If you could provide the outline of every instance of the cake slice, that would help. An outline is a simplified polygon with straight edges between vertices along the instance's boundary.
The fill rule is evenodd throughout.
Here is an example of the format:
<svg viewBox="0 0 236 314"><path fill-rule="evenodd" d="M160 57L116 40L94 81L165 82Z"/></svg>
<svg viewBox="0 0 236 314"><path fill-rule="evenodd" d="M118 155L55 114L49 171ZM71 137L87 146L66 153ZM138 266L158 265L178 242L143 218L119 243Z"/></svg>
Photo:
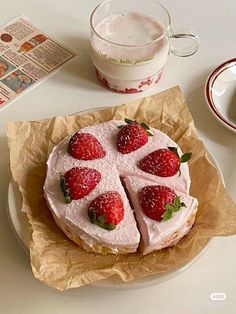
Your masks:
<svg viewBox="0 0 236 314"><path fill-rule="evenodd" d="M189 195L175 190L170 187L162 181L158 182L158 180L154 183L150 181L130 176L125 178L125 183L135 211L135 215L137 220L142 239L140 249L143 254L147 254L155 250L159 250L163 248L175 245L181 238L189 232L195 220L198 204L197 199L190 196ZM170 194L167 198L173 196L172 200L168 202L170 206L165 207L165 203L163 199L161 199L166 192ZM161 213L157 207L157 202L164 204L164 209ZM175 201L176 195L177 197L176 201Z"/></svg>

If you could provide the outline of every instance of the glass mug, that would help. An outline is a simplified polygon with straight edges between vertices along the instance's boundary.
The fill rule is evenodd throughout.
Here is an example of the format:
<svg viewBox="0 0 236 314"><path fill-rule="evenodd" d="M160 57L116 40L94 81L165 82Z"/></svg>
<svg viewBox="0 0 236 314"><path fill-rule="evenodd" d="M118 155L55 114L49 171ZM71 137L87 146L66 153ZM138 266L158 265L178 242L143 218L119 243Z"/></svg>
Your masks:
<svg viewBox="0 0 236 314"><path fill-rule="evenodd" d="M199 45L198 37L191 31L185 31L178 33L172 33L171 26L171 18L169 13L165 7L154 0L105 0L95 8L90 17L90 38L92 50L92 59L95 66L97 75L102 84L114 91L125 93L134 93L146 90L158 83L168 56L170 52L177 56L185 57L190 56L197 52ZM174 41L179 44L176 46L172 45Z"/></svg>

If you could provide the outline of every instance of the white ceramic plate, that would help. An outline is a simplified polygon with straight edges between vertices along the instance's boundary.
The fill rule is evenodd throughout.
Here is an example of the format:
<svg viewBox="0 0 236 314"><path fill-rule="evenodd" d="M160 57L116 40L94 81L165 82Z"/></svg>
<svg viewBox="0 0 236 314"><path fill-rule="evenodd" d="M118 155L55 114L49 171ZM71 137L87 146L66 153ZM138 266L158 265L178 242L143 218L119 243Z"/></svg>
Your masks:
<svg viewBox="0 0 236 314"><path fill-rule="evenodd" d="M210 75L207 80L205 87L205 96L208 106L216 119L226 127L230 130L236 133L236 58L230 60L225 62L216 68Z"/></svg>
<svg viewBox="0 0 236 314"><path fill-rule="evenodd" d="M8 213L9 219L12 226L13 231L20 243L26 251L29 251L30 236L30 232L28 223L27 218L25 214L21 212L22 197L15 182L11 178L9 183L7 195ZM204 252L207 247L206 246L199 255L190 262L185 264L178 268L169 272L164 272L164 273L142 278L128 283L124 283L118 276L114 276L110 278L105 280L101 280L93 284L93 286L112 289L137 289L154 286L160 283L168 280L175 276L185 269L191 264L195 261L198 256ZM213 156L208 152L209 161L216 167L221 178L224 185L224 180L223 175L218 164ZM80 112L78 114L84 114L95 110L93 109ZM95 108L98 109L105 109L103 108Z"/></svg>
<svg viewBox="0 0 236 314"><path fill-rule="evenodd" d="M9 183L7 195L8 213L9 219L14 233L16 237L24 249L28 252L29 248L30 238L30 232L28 222L25 214L21 212L22 197L15 182L11 178ZM119 278L115 276L109 279L98 281L92 285L95 286L104 288L123 289L137 289L154 286L160 283L168 280L175 276L192 264L196 259L199 255L189 263L183 265L179 268L172 271L147 277L133 281L134 282L126 283L122 282ZM221 177L223 183L224 183L224 179L221 171L217 163L212 155L208 152L209 159L217 169ZM201 255L207 247L207 246L202 250Z"/></svg>

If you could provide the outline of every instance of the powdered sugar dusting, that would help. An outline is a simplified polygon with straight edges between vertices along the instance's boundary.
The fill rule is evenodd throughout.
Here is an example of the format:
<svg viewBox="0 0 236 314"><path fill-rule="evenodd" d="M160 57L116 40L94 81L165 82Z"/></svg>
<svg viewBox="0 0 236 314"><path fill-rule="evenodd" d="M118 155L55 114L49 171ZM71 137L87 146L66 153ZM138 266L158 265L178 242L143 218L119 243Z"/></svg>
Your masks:
<svg viewBox="0 0 236 314"><path fill-rule="evenodd" d="M154 151L139 161L138 166L140 169L148 173L159 176L164 177L169 177L174 175L178 172L180 164L179 157L173 152L168 149L164 148L162 148Z"/></svg>
<svg viewBox="0 0 236 314"><path fill-rule="evenodd" d="M88 133L84 133L76 132L71 138L69 142L68 149L69 153L75 158L83 160L90 160L102 158L106 155L106 152L99 141L98 142L97 138L92 135Z"/></svg>
<svg viewBox="0 0 236 314"><path fill-rule="evenodd" d="M138 149L147 143L148 139L147 133L139 124L135 123L130 123L132 124L127 124L121 128L117 135L117 140L116 138L117 146L117 150L123 154L127 154L134 151Z"/></svg>
<svg viewBox="0 0 236 314"><path fill-rule="evenodd" d="M64 176L66 188L68 190L68 194L71 199L76 200L82 198L91 192L101 180L101 173L96 170L91 168L83 167L74 167L65 173Z"/></svg>
<svg viewBox="0 0 236 314"><path fill-rule="evenodd" d="M159 185L147 185L149 186L145 186L140 190L138 192L138 196L140 204L143 210L148 217L155 220L162 220L162 216L165 211L165 206L168 204L173 204L176 194L173 189L170 188L165 186Z"/></svg>
<svg viewBox="0 0 236 314"><path fill-rule="evenodd" d="M111 224L118 225L120 222L124 217L124 209L123 202L120 195L117 191L109 191L105 193L100 195L95 199L92 201L89 207L89 210L94 210L96 214L97 218L103 216L105 224Z"/></svg>

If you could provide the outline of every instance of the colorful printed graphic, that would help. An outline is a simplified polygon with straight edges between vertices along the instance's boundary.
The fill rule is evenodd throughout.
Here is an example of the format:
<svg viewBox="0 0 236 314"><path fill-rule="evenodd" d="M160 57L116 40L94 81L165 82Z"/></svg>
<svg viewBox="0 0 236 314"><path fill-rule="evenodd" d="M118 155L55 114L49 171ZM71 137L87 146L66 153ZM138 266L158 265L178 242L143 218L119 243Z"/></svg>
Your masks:
<svg viewBox="0 0 236 314"><path fill-rule="evenodd" d="M0 106L5 103L5 100L0 97Z"/></svg>
<svg viewBox="0 0 236 314"><path fill-rule="evenodd" d="M27 52L29 51L40 44L47 40L47 37L46 36L42 34L39 34L35 36L26 42L22 44L18 52Z"/></svg>
<svg viewBox="0 0 236 314"><path fill-rule="evenodd" d="M7 43L12 41L13 38L12 37L10 34L5 33L1 35L0 38L2 41Z"/></svg>
<svg viewBox="0 0 236 314"><path fill-rule="evenodd" d="M18 70L14 72L13 72L8 76L4 79L2 80L2 84L3 83L11 89L18 94L20 93L33 84L34 82L31 78L24 74L22 71Z"/></svg>
<svg viewBox="0 0 236 314"><path fill-rule="evenodd" d="M96 73L99 80L104 86L112 90L113 91L120 93L124 93L128 94L133 93L138 93L142 91L144 91L158 83L160 79L162 74L162 70L156 74L155 75L143 80L128 81L124 80L117 79L117 80L106 76L103 74L97 69L96 68Z"/></svg>
<svg viewBox="0 0 236 314"><path fill-rule="evenodd" d="M15 69L15 67L3 58L0 55L0 80L3 77L8 73Z"/></svg>
<svg viewBox="0 0 236 314"><path fill-rule="evenodd" d="M44 33L32 24L28 18L22 17L20 16L0 26L0 113L6 105L14 99L23 95L25 90L28 92L39 83L46 79L55 71L75 57L77 54Z"/></svg>

